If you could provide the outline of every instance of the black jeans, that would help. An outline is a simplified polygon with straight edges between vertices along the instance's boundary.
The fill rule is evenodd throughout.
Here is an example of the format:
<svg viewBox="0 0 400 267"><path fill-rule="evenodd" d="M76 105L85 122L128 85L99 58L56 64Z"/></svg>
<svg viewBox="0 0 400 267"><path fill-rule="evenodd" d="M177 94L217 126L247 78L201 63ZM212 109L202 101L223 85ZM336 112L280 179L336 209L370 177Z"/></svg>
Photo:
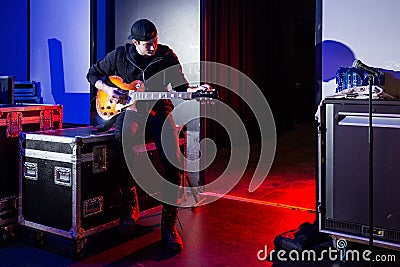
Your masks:
<svg viewBox="0 0 400 267"><path fill-rule="evenodd" d="M135 160L133 155L123 155L124 151L123 146L125 146L125 153L130 153L132 147L136 144L144 142L144 134L149 135L156 146L158 156L162 164L164 171L163 177L169 182L177 186L174 187L164 186L164 196L168 198L169 203L173 202L175 205L177 201L179 193L178 186L182 186L182 166L181 153L179 147L178 135L175 122L172 115L164 116L148 116L147 118L133 111L127 111L120 114L115 123L115 138L119 141L117 147L117 157L119 162L121 162L121 166L119 175L120 179L121 187L126 188L131 188L136 182L129 171L126 160Z"/></svg>

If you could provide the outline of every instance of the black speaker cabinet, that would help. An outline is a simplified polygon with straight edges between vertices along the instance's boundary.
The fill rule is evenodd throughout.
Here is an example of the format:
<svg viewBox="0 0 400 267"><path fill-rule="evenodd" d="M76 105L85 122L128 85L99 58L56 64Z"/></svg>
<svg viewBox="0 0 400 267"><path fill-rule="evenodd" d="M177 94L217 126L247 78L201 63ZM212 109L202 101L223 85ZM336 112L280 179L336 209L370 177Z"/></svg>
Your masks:
<svg viewBox="0 0 400 267"><path fill-rule="evenodd" d="M318 148L318 211L320 231L341 237L365 243L369 241L370 213L369 200L372 194L373 204L373 228L375 245L400 249L400 108L400 101L390 100L374 100L372 104L373 112L373 125L372 130L373 136L372 157L369 156L370 147L369 142L369 106L368 99L331 99L322 101L320 106ZM372 176L373 186L373 193L369 195L369 188L370 176ZM369 167L372 163L372 175Z"/></svg>
<svg viewBox="0 0 400 267"><path fill-rule="evenodd" d="M14 104L14 76L0 76L0 104Z"/></svg>

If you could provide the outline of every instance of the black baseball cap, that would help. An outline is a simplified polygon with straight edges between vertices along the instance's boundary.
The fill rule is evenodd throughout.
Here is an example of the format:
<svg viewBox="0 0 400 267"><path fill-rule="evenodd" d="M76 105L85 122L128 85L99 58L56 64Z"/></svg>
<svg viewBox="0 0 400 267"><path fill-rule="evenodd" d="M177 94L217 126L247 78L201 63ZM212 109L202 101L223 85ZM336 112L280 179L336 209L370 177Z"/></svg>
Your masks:
<svg viewBox="0 0 400 267"><path fill-rule="evenodd" d="M150 21L146 19L141 19L135 22L134 22L131 28L131 33L128 38L130 40L134 39L138 41L146 41L151 39L157 36L157 29L155 25Z"/></svg>

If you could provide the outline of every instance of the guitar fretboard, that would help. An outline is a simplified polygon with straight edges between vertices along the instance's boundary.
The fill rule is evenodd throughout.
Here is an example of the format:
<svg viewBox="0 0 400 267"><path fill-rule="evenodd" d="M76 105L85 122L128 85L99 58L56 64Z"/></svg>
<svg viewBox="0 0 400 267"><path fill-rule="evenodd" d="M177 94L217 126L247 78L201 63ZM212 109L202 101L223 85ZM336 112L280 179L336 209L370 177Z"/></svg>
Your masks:
<svg viewBox="0 0 400 267"><path fill-rule="evenodd" d="M192 93L190 92L140 92L130 91L128 96L134 100L149 100L168 99L192 99Z"/></svg>

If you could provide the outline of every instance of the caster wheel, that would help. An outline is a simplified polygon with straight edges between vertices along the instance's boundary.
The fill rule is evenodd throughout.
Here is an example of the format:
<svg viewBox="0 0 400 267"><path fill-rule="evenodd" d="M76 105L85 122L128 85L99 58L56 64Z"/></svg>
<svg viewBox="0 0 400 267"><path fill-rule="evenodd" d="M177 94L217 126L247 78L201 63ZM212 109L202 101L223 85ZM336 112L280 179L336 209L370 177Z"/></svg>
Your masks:
<svg viewBox="0 0 400 267"><path fill-rule="evenodd" d="M3 245L7 244L10 239L10 233L7 228L1 228L1 233L0 244Z"/></svg>
<svg viewBox="0 0 400 267"><path fill-rule="evenodd" d="M87 241L87 239L85 238L83 239L73 241L71 255L72 253L72 257L76 259L80 259L84 257L84 248Z"/></svg>
<svg viewBox="0 0 400 267"><path fill-rule="evenodd" d="M0 243L5 244L9 243L11 241L15 241L17 238L17 233L15 230L16 227L13 225L8 225L8 226L0 228L1 233L0 231L1 236L0 239Z"/></svg>
<svg viewBox="0 0 400 267"><path fill-rule="evenodd" d="M46 241L46 239L44 233L36 231L36 232L30 234L29 239L29 243L35 246L42 247L45 245Z"/></svg>

